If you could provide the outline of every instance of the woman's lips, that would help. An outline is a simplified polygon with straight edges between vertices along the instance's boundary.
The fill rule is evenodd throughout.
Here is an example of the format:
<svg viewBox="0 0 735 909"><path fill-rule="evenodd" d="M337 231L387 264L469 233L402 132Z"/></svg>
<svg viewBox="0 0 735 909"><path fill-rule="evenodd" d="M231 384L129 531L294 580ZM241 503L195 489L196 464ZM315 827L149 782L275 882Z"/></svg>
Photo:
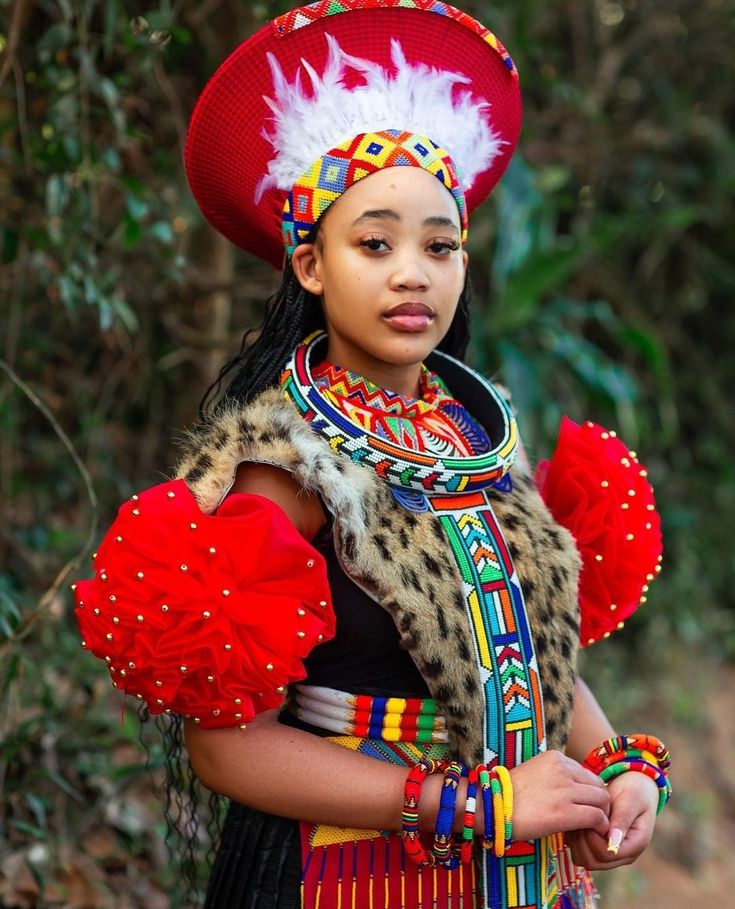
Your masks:
<svg viewBox="0 0 735 909"><path fill-rule="evenodd" d="M425 330L434 319L434 312L428 305L415 301L410 301L396 305L386 312L383 317L391 327L403 332L419 332Z"/></svg>

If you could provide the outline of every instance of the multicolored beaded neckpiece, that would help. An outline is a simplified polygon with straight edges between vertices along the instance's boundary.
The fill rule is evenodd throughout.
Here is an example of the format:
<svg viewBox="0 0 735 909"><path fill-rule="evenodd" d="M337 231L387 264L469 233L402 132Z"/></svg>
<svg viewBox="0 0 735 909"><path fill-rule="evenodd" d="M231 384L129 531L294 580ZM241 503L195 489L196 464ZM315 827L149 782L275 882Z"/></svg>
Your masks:
<svg viewBox="0 0 735 909"><path fill-rule="evenodd" d="M281 385L287 397L316 432L328 439L332 448L355 462L371 467L396 490L411 490L424 495L467 492L484 489L503 479L517 456L518 440L516 421L505 399L489 382L452 357L436 351L432 356L448 372L461 373L463 382L474 387L475 395L491 415L476 414L491 435L493 442L474 419L467 420L467 411L452 398L438 379L425 378L429 399L406 405L406 398L383 391L363 380L362 400L339 403L345 397L346 385L326 389L329 366L324 366L314 374L313 361L323 349L327 334L320 331L312 334L295 351L281 378ZM427 432L438 432L439 421L446 441L449 422L455 424L458 444L454 453L445 445L439 454L435 445L427 445ZM419 425L410 430L403 423L401 430L390 424L397 406L408 420L420 415ZM389 407L383 417L376 417L377 391ZM370 414L355 422L347 409ZM408 447L405 441L415 436L416 447ZM476 442L480 449L465 453Z"/></svg>

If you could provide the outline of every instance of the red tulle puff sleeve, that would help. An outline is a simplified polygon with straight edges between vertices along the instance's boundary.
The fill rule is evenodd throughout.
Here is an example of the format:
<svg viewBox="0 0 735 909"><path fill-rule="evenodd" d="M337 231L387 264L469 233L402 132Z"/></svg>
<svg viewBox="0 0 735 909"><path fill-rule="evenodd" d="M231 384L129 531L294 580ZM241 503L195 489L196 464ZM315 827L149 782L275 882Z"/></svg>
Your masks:
<svg viewBox="0 0 735 909"><path fill-rule="evenodd" d="M283 511L271 501L260 496L236 494L228 497L215 515L203 515L183 479L150 488L122 505L94 560L96 577L75 584L76 614L84 647L106 661L115 687L145 701L154 715L168 710L193 718L204 728L244 725L258 712L281 705L285 686L306 676L302 661L317 643L334 636L335 625L324 559L298 532Z"/></svg>
<svg viewBox="0 0 735 909"><path fill-rule="evenodd" d="M589 421L581 426L563 417L557 446L551 460L542 462L537 468L536 481L542 497L557 522L569 530L575 538L582 560L579 595L581 619L580 640L584 647L620 628L645 597L649 584L660 571L662 548L660 518L656 510L653 489L647 478L647 471L632 452L612 433Z"/></svg>

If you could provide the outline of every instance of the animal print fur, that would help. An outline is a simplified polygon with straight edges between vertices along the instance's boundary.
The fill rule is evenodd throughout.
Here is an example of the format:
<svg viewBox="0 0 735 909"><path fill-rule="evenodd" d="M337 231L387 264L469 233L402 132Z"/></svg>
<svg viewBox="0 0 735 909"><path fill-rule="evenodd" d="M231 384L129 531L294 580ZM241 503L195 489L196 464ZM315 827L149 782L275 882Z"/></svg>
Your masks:
<svg viewBox="0 0 735 909"><path fill-rule="evenodd" d="M278 389L269 389L248 405L230 405L190 433L176 475L186 480L204 513L211 513L225 497L233 482L238 465L244 461L267 463L288 470L303 488L318 494L334 518L335 549L346 573L394 618L402 646L409 652L432 694L444 711L451 747L468 764L481 760L484 703L460 577L438 519L432 513L411 513L396 502L385 483L373 471L353 463L337 453L311 430ZM541 677L549 748L564 748L570 724L578 645L577 583L580 560L570 534L554 522L539 496L526 469L514 467L512 493L491 490L491 501L524 591Z"/></svg>

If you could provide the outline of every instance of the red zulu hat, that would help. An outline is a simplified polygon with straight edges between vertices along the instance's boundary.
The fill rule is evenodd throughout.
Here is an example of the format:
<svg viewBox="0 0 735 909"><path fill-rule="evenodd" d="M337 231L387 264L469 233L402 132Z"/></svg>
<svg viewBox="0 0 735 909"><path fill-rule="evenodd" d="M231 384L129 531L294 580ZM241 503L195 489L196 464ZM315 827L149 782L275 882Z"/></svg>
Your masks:
<svg viewBox="0 0 735 909"><path fill-rule="evenodd" d="M517 70L503 46L483 25L450 5L436 0L321 0L275 18L235 50L218 69L202 93L192 116L185 152L186 168L193 193L207 220L234 243L281 268L285 236L287 252L304 237L304 230L353 182L380 167L416 163L436 174L455 196L463 220L485 198L503 174L514 151L520 129L521 105ZM361 158L343 168L346 151ZM428 149L431 165L418 160ZM352 141L363 134L368 138L362 143Z"/></svg>

